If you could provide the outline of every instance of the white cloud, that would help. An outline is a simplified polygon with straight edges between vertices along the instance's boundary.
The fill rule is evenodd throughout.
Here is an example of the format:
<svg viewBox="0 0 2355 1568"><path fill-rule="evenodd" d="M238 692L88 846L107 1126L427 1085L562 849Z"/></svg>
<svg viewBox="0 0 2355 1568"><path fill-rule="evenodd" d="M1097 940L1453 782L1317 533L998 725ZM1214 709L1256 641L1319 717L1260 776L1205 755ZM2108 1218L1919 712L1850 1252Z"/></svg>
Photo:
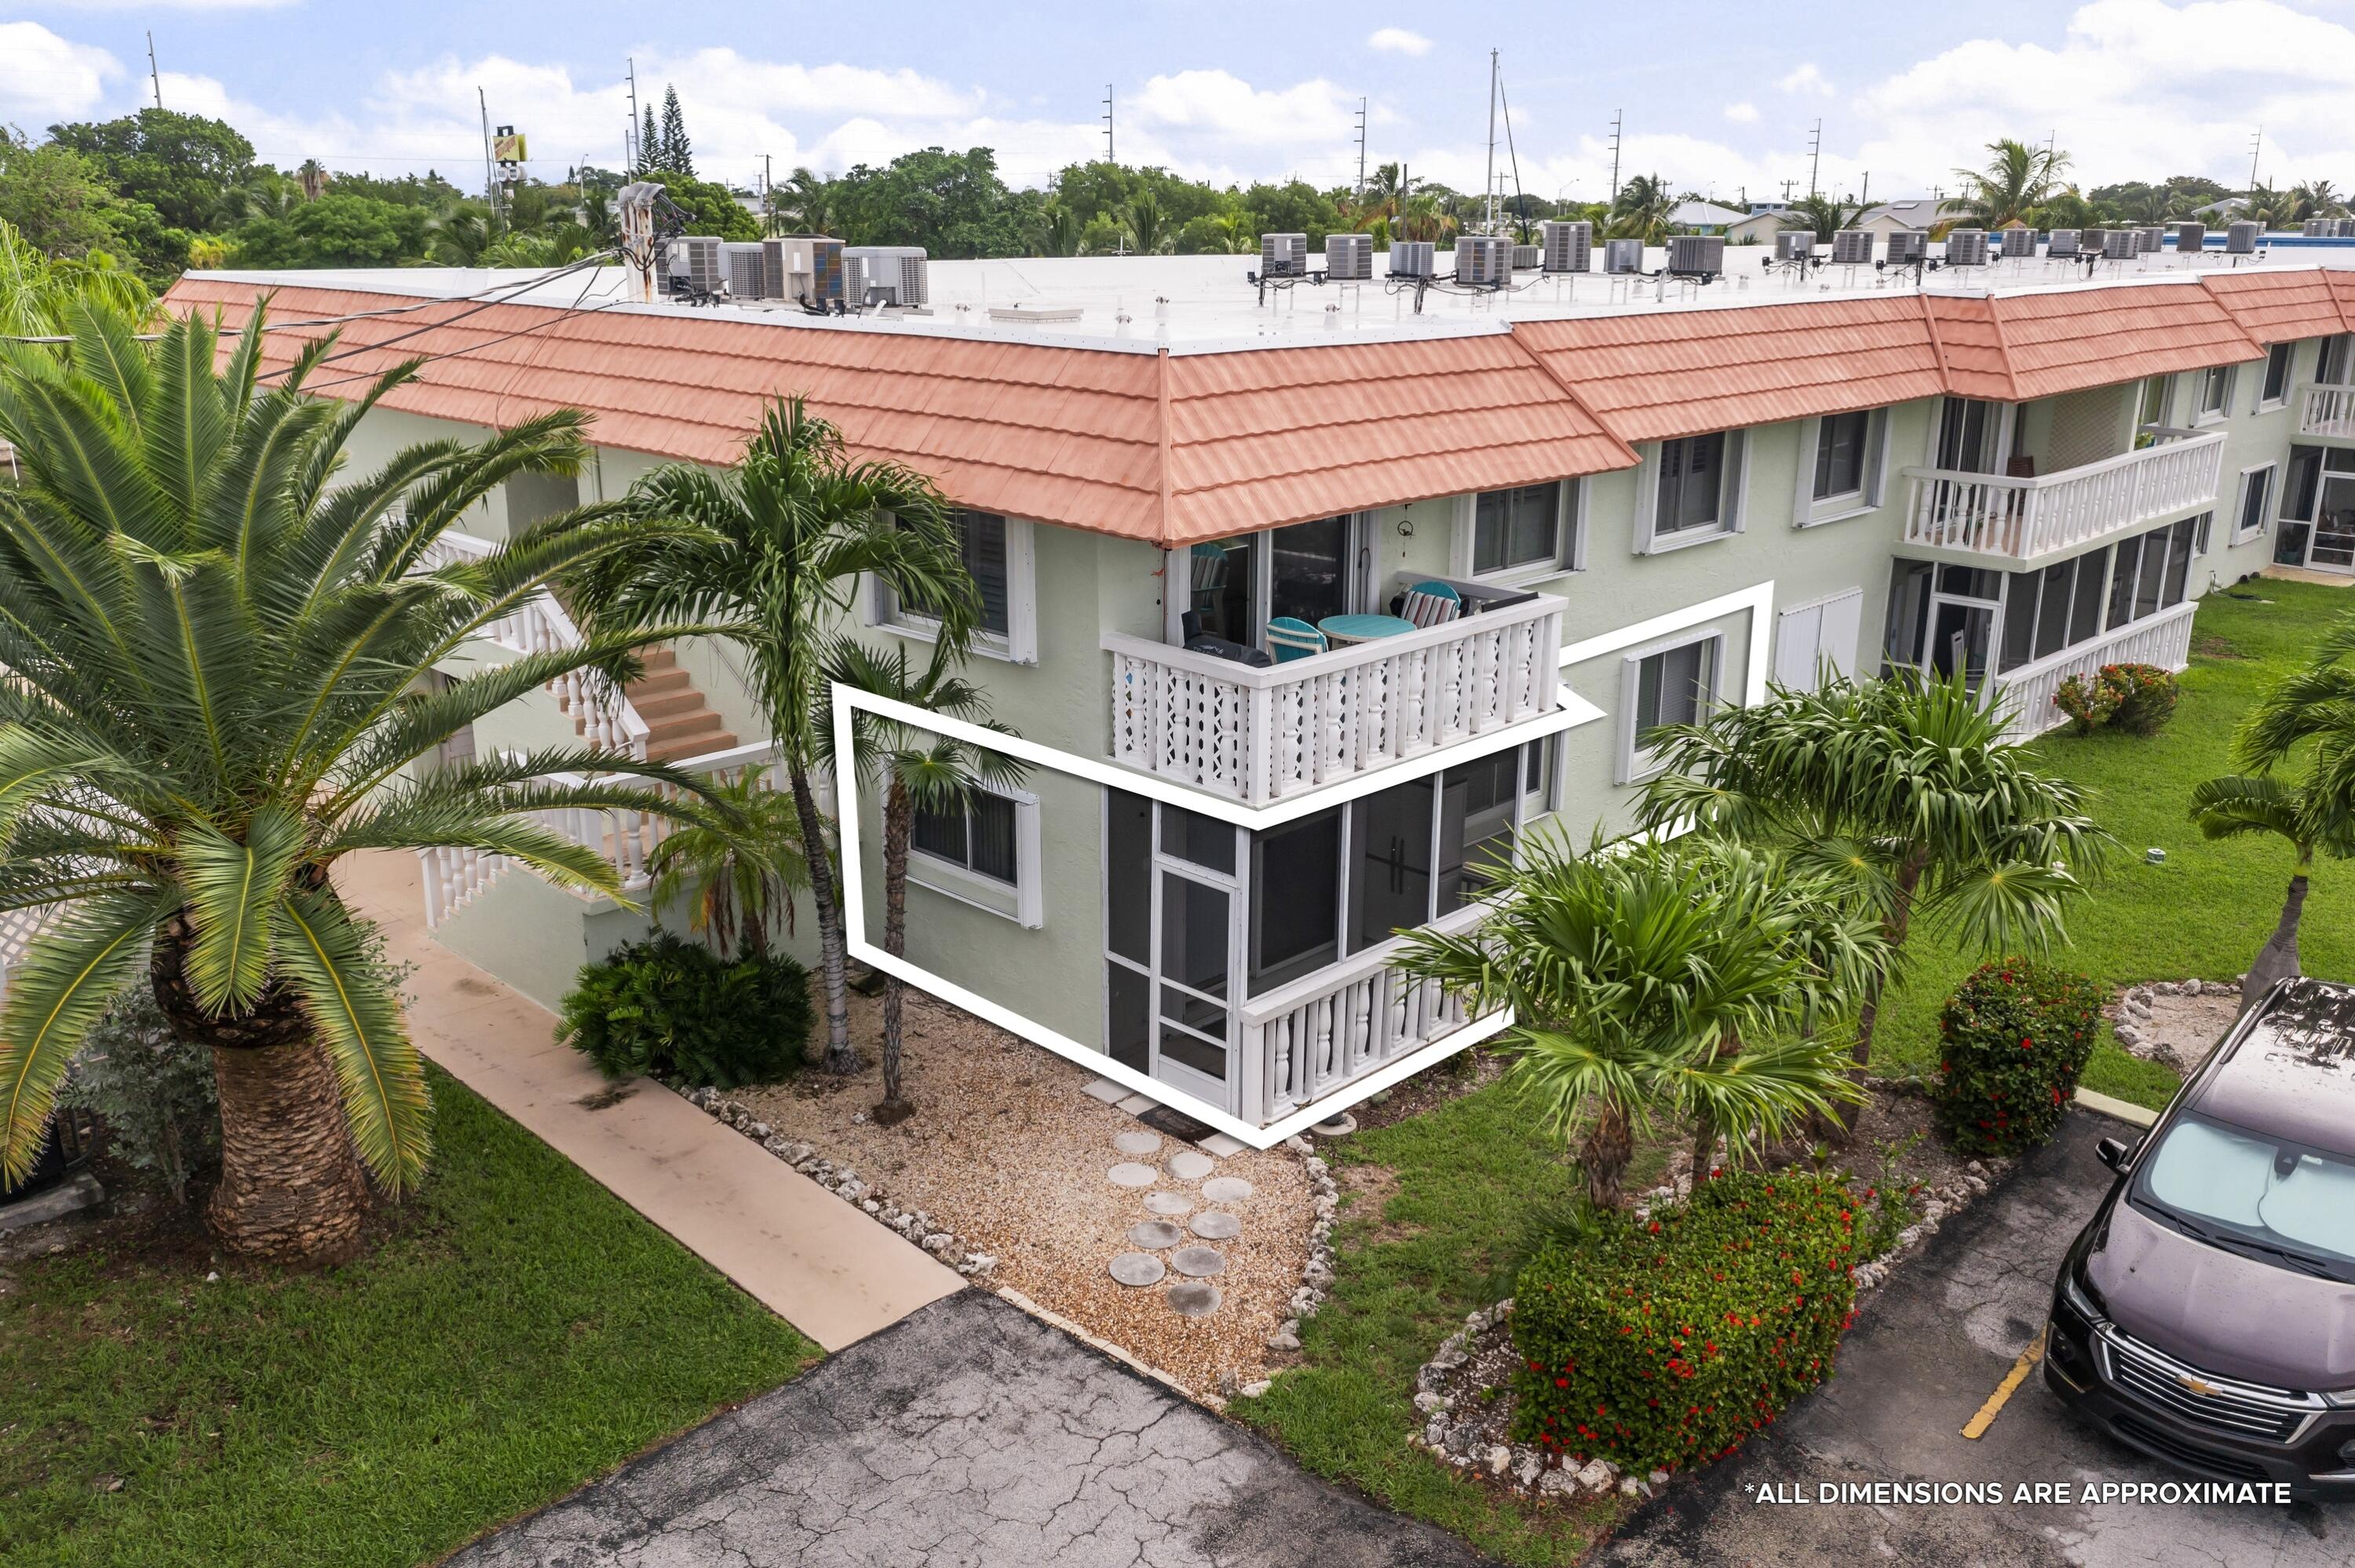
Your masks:
<svg viewBox="0 0 2355 1568"><path fill-rule="evenodd" d="M1785 93L1817 96L1831 96L1835 90L1814 62L1806 62L1778 80L1777 87Z"/></svg>
<svg viewBox="0 0 2355 1568"><path fill-rule="evenodd" d="M1427 54L1433 46L1430 38L1406 29L1395 26L1385 26L1376 30L1367 38L1367 47L1380 51L1399 53L1412 57L1420 57Z"/></svg>
<svg viewBox="0 0 2355 1568"><path fill-rule="evenodd" d="M1722 111L1725 118L1734 122L1747 124L1755 122L1760 119L1759 111L1753 103L1744 101L1726 104Z"/></svg>
<svg viewBox="0 0 2355 1568"><path fill-rule="evenodd" d="M49 122L86 115L103 102L108 80L123 74L119 60L103 49L70 41L33 22L0 22L0 123L16 122L36 138Z"/></svg>
<svg viewBox="0 0 2355 1568"><path fill-rule="evenodd" d="M1316 159L1354 141L1358 96L1319 78L1280 90L1261 90L1224 70L1193 70L1153 78L1125 100L1127 114L1164 134L1187 134L1216 142L1252 144L1282 160Z"/></svg>

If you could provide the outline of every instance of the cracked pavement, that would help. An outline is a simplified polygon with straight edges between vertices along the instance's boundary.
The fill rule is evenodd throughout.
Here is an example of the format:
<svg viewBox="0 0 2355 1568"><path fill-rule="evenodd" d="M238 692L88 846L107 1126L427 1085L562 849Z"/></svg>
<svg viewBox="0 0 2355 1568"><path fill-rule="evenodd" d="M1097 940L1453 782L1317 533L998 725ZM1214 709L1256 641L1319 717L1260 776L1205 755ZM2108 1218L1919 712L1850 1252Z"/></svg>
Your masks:
<svg viewBox="0 0 2355 1568"><path fill-rule="evenodd" d="M1481 1561L1459 1542L1309 1476L1259 1436L1226 1422L989 1293L969 1288L933 1304L567 1499L474 1543L448 1560L450 1568L754 1568L788 1564L925 1564L929 1568L1254 1568L1316 1560L1321 1568L1465 1568Z"/></svg>
<svg viewBox="0 0 2355 1568"><path fill-rule="evenodd" d="M1902 1266L1844 1343L1836 1378L1803 1400L1735 1459L1679 1480L1634 1515L1593 1563L1665 1568L1776 1564L1800 1568L1879 1560L1913 1564L2100 1568L2303 1568L2355 1563L2355 1506L2233 1507L2141 1504L1771 1505L1754 1502L1755 1489L1774 1482L1812 1494L1819 1482L1933 1481L2024 1483L2160 1482L2188 1478L2079 1424L2032 1372L1977 1443L1958 1434L2043 1323L2061 1258L2112 1179L2094 1156L2095 1140L2123 1126L2083 1112L2070 1118L2057 1141L2023 1160L1993 1192L1945 1225L1922 1255Z"/></svg>

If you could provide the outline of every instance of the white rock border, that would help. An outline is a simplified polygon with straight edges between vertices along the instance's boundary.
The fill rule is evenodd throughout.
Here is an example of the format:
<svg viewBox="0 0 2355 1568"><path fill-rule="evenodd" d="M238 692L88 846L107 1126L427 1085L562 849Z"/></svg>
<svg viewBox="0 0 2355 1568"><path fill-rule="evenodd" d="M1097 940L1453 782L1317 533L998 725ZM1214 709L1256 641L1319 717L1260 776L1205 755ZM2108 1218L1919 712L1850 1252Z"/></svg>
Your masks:
<svg viewBox="0 0 2355 1568"><path fill-rule="evenodd" d="M675 1088L682 1098L749 1139L829 1192L970 1278L988 1274L997 1260L991 1255L968 1247L963 1240L922 1211L903 1209L863 1180L847 1165L838 1166L809 1144L787 1139L719 1089L689 1086Z"/></svg>
<svg viewBox="0 0 2355 1568"><path fill-rule="evenodd" d="M1277 1352L1296 1352L1301 1349L1300 1322L1316 1316L1334 1281L1335 1254L1331 1239L1338 1205L1338 1190L1327 1161L1314 1152L1314 1147L1305 1138L1295 1135L1283 1146L1300 1156L1312 1194L1314 1219L1309 1234L1308 1258L1304 1266L1302 1282L1288 1301L1292 1313L1264 1342L1265 1348ZM1265 1380L1243 1387L1246 1396L1265 1391L1269 1383Z"/></svg>
<svg viewBox="0 0 2355 1568"><path fill-rule="evenodd" d="M2120 1046L2139 1059L2161 1060L2158 1042L2144 1034L2151 1021L2151 1003L2159 996L2189 995L2197 996L2218 991L2236 996L2247 977L2243 974L2228 980L2204 980L2197 979L2147 982L2122 987L2114 1004L2105 1011L2112 1021L2114 1036ZM2171 1059L2163 1065L2175 1065Z"/></svg>

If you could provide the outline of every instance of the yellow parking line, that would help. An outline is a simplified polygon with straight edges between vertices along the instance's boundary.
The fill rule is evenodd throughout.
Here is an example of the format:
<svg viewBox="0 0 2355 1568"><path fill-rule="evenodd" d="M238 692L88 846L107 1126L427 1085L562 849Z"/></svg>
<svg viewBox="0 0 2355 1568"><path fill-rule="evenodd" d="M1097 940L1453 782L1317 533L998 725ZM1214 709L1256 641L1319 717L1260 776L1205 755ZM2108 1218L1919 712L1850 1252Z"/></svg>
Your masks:
<svg viewBox="0 0 2355 1568"><path fill-rule="evenodd" d="M2020 1354L1999 1384L1961 1431L1961 1436L1975 1441L1982 1437L2008 1400L2042 1356L2051 1326L2048 1321Z"/></svg>

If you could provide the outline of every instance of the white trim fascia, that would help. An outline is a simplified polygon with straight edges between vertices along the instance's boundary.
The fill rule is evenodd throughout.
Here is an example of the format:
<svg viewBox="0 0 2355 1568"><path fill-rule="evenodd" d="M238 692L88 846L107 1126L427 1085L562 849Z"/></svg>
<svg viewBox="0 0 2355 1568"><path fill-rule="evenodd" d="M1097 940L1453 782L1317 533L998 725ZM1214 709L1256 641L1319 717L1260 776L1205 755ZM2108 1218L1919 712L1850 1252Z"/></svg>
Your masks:
<svg viewBox="0 0 2355 1568"><path fill-rule="evenodd" d="M1563 647L1560 662L1565 668L1644 643L1682 630L1742 611L1751 612L1751 630L1746 660L1743 703L1754 705L1766 697L1766 664L1771 650L1774 579L1769 580ZM1566 701L1574 694L1565 689L1562 694Z"/></svg>

